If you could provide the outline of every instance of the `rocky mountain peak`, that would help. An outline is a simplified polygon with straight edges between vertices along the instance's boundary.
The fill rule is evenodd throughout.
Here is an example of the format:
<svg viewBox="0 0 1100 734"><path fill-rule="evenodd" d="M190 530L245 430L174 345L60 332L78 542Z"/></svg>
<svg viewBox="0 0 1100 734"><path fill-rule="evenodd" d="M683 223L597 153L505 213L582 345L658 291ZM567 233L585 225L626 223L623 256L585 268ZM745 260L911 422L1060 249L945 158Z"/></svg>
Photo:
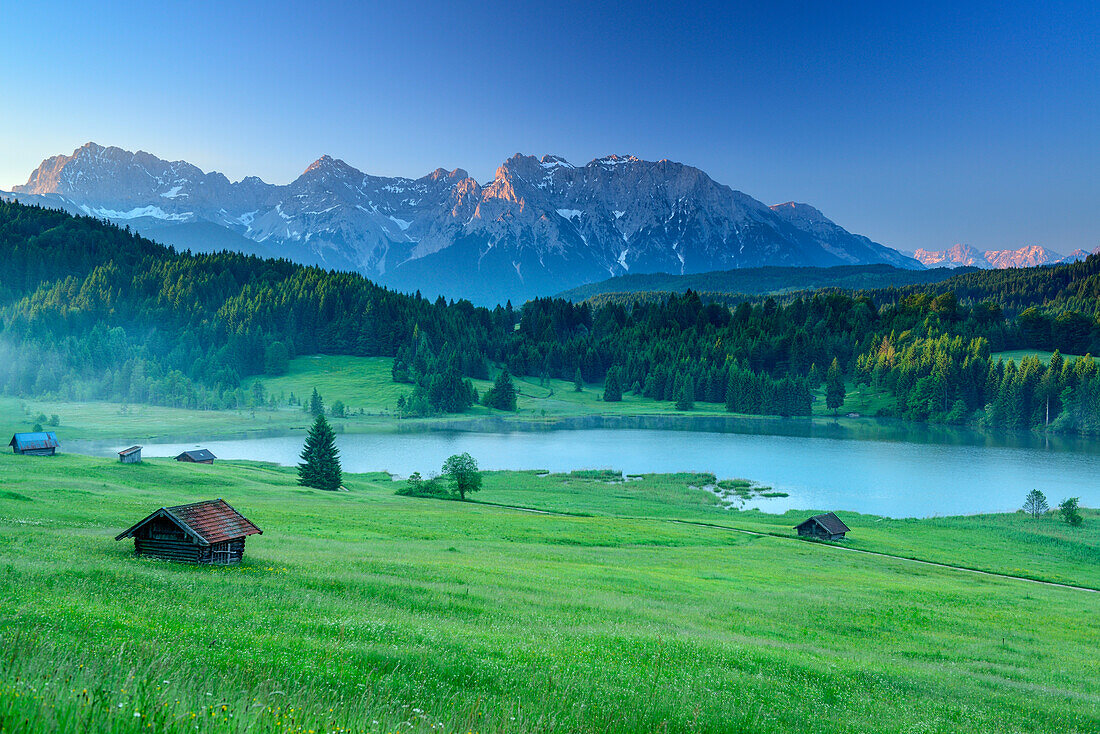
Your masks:
<svg viewBox="0 0 1100 734"><path fill-rule="evenodd" d="M495 180L513 180L516 176L530 182L534 182L543 178L544 170L537 157L518 153L509 158L497 168L494 176Z"/></svg>
<svg viewBox="0 0 1100 734"><path fill-rule="evenodd" d="M166 162L154 156L90 143L69 155L46 159L17 194L29 200L126 223L166 243L198 249L228 246L332 268L357 270L392 287L430 291L491 302L545 295L626 272L693 272L765 265L824 265L885 262L902 267L920 267L914 260L841 228L809 205L792 203L771 207L715 181L698 168L668 160L649 162L632 155L607 155L578 168L559 155L512 155L497 168L494 179L483 187L461 168L439 168L417 179L368 175L331 155L322 155L289 185L269 185L252 176L233 184L219 173L206 173L186 162Z"/></svg>
<svg viewBox="0 0 1100 734"><path fill-rule="evenodd" d="M984 256L994 268L1029 267L1048 264L1061 260L1063 256L1040 245L1027 245L1017 249L995 250L985 251Z"/></svg>
<svg viewBox="0 0 1100 734"><path fill-rule="evenodd" d="M458 168L448 171L442 167L437 168L425 177L434 182L455 182L460 181L469 177L468 172L462 168Z"/></svg>
<svg viewBox="0 0 1100 734"><path fill-rule="evenodd" d="M769 209L789 218L799 218L812 223L832 223L821 211L810 205L791 201L780 204L772 205Z"/></svg>
<svg viewBox="0 0 1100 734"><path fill-rule="evenodd" d="M346 172L356 170L342 160L334 158L326 153L309 165L302 173L303 176L317 172Z"/></svg>
<svg viewBox="0 0 1100 734"><path fill-rule="evenodd" d="M631 163L642 163L641 159L632 155L623 155L611 154L594 160L592 164L607 166L614 166Z"/></svg>
<svg viewBox="0 0 1100 734"><path fill-rule="evenodd" d="M560 156L548 154L544 154L539 160L541 167L551 169L561 167L571 169L576 168L564 158Z"/></svg>
<svg viewBox="0 0 1100 734"><path fill-rule="evenodd" d="M1073 262L1085 259L1090 254L1079 248L1065 256L1039 244L1027 245L1013 249L995 249L980 251L970 245L956 244L944 250L917 249L913 254L914 258L928 267L950 267L973 266L981 268L994 268L998 269L1026 267Z"/></svg>

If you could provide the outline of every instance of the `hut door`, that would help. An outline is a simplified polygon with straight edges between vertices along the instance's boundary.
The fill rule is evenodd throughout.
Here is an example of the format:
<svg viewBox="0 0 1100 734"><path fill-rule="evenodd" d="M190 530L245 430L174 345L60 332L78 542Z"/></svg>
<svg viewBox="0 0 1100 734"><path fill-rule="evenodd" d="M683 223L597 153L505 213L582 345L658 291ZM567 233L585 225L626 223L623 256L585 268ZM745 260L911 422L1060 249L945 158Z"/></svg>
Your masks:
<svg viewBox="0 0 1100 734"><path fill-rule="evenodd" d="M229 542L223 542L211 546L211 563L216 564L228 565L231 561L231 551Z"/></svg>

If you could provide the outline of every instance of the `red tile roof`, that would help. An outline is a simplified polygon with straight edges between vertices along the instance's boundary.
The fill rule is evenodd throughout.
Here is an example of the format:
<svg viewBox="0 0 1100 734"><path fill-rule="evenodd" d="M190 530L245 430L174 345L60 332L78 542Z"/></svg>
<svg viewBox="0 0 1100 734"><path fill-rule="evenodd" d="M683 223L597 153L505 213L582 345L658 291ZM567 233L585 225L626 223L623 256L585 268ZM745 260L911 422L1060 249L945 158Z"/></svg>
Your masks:
<svg viewBox="0 0 1100 734"><path fill-rule="evenodd" d="M262 530L221 499L217 499L173 507L161 508L116 537L116 541L131 536L140 528L157 517L166 516L178 524L203 545L210 545L255 534L262 534Z"/></svg>
<svg viewBox="0 0 1100 734"><path fill-rule="evenodd" d="M259 528L221 499L217 499L180 506L165 508L208 543L213 544L262 532Z"/></svg>

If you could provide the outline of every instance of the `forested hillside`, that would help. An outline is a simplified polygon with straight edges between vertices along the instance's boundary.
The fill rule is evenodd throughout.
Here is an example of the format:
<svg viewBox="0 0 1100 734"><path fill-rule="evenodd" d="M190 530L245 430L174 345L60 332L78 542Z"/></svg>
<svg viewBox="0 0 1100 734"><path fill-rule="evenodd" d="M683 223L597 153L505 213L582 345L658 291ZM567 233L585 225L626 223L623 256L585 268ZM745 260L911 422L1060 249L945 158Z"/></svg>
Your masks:
<svg viewBox="0 0 1100 734"><path fill-rule="evenodd" d="M1045 314L1076 313L1095 319L1100 318L1100 276L1094 257L1076 263L1054 266L990 270L970 269L943 279L944 270L904 271L885 266L861 266L826 268L766 268L742 271L760 273L760 280L755 282L725 273L705 274L716 276L712 279L701 276L639 276L635 284L653 286L649 289L603 290L595 286L591 296L582 288L562 294L573 300L585 300L595 308L610 304L629 305L639 301L662 302L669 292L684 292L678 287L681 278L693 284L698 277L700 288L691 288L706 302L734 307L744 302L757 302L769 295L784 304L811 297L816 293L836 291L869 298L878 304L894 304L916 294L953 292L964 303L988 301L999 306L1007 317L1013 318L1032 307ZM629 282L625 277L604 283ZM882 278L875 278L874 272L881 272Z"/></svg>
<svg viewBox="0 0 1100 734"><path fill-rule="evenodd" d="M992 301L1002 307L1008 315L1013 316L1033 307L1053 312L1078 312L1095 319L1100 316L1100 256L1093 255L1082 261L1063 265L992 270L977 270L957 275L936 285L934 290L938 292L950 290L962 301ZM895 300L928 290L921 286L910 285L897 288L866 289L867 295L884 300Z"/></svg>
<svg viewBox="0 0 1100 734"><path fill-rule="evenodd" d="M398 294L372 284L361 276L237 254L181 254L114 225L50 210L0 201L0 247L6 265L0 273L3 359L0 363L0 382L5 390L21 394L55 394L72 399L100 398L191 407L222 407L241 403L240 382L244 375L282 372L289 357L300 354L392 355L417 332L421 339L445 346L441 351L458 370L473 371L490 345L489 331L507 328L515 318L503 308L494 312Z"/></svg>
<svg viewBox="0 0 1100 734"><path fill-rule="evenodd" d="M688 411L695 402L719 403L738 413L809 415L813 390L827 381L833 393L845 379L876 386L895 396L891 414L910 419L1085 432L1100 432L1100 381L1092 358L1001 364L989 355L1006 349L1057 349L1068 354L1087 354L1100 347L1096 300L1100 292L1100 257L1055 268L969 273L938 284L853 293L835 290L726 306L707 302L695 293L597 306L551 298L491 309L394 293L356 275L230 253L195 255L162 247L108 223L10 203L0 203L0 247L6 266L0 273L0 387L9 393L142 402L197 408L241 406L254 399L239 387L244 375L281 373L291 356L321 353L395 357L394 380L409 383L416 413L463 411L476 397L466 377L489 378L491 362L519 374L608 383L607 400L616 399L616 389L676 402Z"/></svg>

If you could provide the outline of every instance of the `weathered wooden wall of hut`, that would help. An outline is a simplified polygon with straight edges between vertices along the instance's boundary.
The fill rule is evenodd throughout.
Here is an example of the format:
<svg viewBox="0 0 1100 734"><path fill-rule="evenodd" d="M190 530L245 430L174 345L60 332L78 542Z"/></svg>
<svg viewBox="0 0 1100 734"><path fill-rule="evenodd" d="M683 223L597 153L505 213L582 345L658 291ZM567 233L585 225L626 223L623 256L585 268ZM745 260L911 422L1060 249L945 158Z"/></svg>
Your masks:
<svg viewBox="0 0 1100 734"><path fill-rule="evenodd" d="M135 550L137 554L178 561L199 562L204 548L175 524L164 518L158 518L140 529L134 537L135 543Z"/></svg>

